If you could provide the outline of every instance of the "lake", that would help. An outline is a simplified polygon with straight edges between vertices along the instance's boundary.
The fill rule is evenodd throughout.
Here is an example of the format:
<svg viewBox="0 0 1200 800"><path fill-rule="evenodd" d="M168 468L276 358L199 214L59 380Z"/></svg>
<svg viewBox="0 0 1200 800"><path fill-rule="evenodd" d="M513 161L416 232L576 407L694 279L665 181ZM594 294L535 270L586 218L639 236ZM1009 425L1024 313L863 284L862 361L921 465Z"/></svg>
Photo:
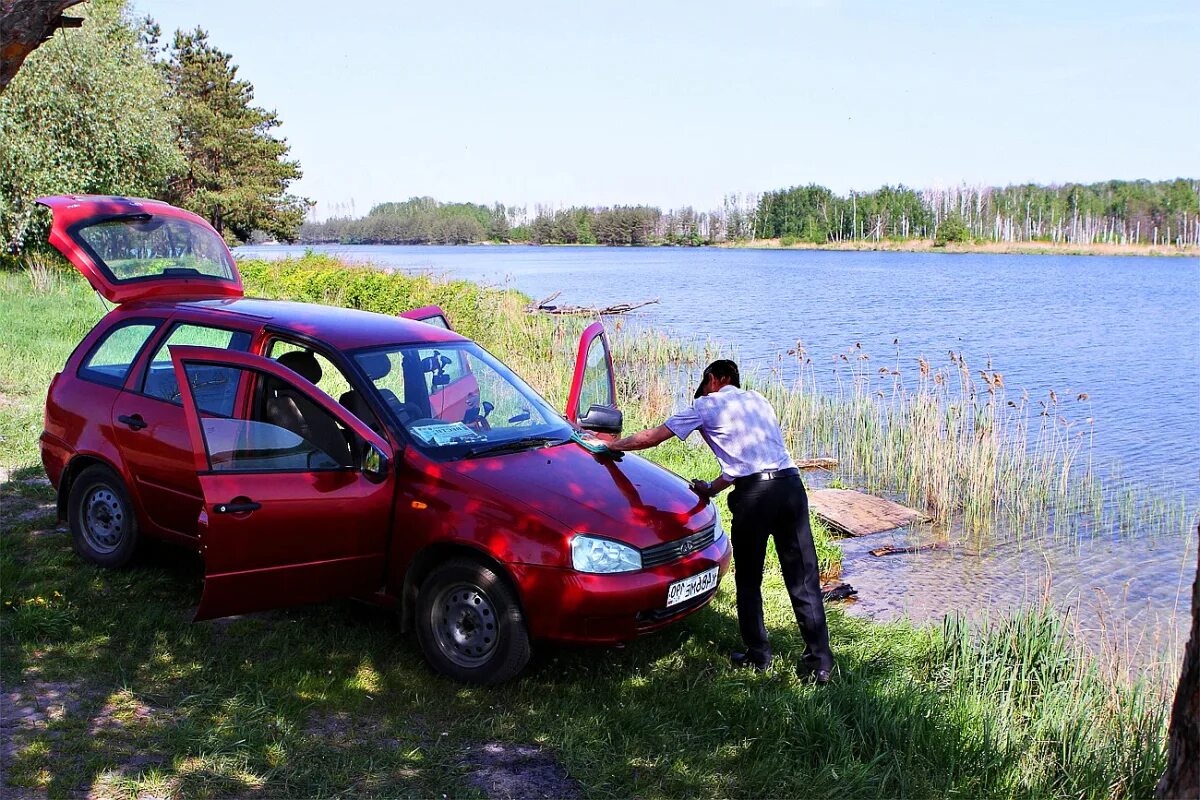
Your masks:
<svg viewBox="0 0 1200 800"><path fill-rule="evenodd" d="M769 368L781 354L801 340L818 368L818 380L833 382L834 358L858 344L875 358L893 364L898 340L901 364L913 367L921 355L938 367L948 365L948 351L962 353L975 372L987 365L1003 374L1009 398L1026 389L1035 401L1055 390L1064 415L1081 424L1093 419L1092 459L1107 473L1159 488L1170 497L1200 498L1200 259L721 249L488 246L320 246L312 249L375 265L513 287L537 299L561 290L557 303L592 306L659 298L635 315L638 322L687 339L712 340L735 348L743 368ZM884 618L904 614L922 620L983 601L982 587L997 589L985 602L998 610L1042 592L1034 573L1051 573L1051 598L1086 609L1086 627L1123 624L1143 630L1176 629L1186 620L1187 602L1179 602L1181 587L1190 588L1196 547L1190 539L1155 542L1102 541L1075 547L1047 544L1029 572L1030 553L1000 551L974 556L955 551L878 559L860 554L859 542L847 543L846 578L860 590L859 611ZM238 257L280 258L304 253L304 246L239 247ZM1118 609L1101 610L1097 592Z"/></svg>

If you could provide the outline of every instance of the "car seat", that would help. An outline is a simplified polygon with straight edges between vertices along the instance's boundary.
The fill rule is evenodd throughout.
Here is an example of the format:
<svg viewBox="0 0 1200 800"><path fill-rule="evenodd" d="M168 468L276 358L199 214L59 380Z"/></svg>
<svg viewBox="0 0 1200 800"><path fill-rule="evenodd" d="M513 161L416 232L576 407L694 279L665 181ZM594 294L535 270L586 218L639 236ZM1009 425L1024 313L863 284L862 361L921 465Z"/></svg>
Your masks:
<svg viewBox="0 0 1200 800"><path fill-rule="evenodd" d="M277 387L267 401L266 409L268 421L295 433L327 454L340 465L347 466L351 464L350 447L341 429L330 414L307 397L287 384L277 382ZM322 370L313 353L306 351L291 351L276 359L278 363L297 373L311 383L316 384L321 380Z"/></svg>
<svg viewBox="0 0 1200 800"><path fill-rule="evenodd" d="M392 390L384 387L378 387L378 382L390 374L392 366L388 353L378 352L359 356L356 360L371 382L375 384L380 395L401 424L407 426L409 422L418 417L417 409L413 405L401 401ZM376 419L365 399L357 390L351 389L340 396L339 403L362 421L370 421ZM377 425L368 422L375 431L379 432Z"/></svg>

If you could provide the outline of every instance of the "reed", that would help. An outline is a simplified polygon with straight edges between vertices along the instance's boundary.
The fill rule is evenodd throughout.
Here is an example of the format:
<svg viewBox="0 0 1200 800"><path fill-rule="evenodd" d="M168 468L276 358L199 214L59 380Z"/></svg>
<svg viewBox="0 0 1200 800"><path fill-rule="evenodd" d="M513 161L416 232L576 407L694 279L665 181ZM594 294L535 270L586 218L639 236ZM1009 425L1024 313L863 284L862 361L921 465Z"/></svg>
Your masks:
<svg viewBox="0 0 1200 800"><path fill-rule="evenodd" d="M942 529L959 529L967 536L1024 541L1045 536L1060 538L1102 533L1150 535L1187 533L1195 513L1182 495L1172 500L1166 490L1103 477L1096 469L1092 452L1093 422L1087 394L1062 399L1052 390L1040 399L1023 392L1009 397L1003 375L989 364L974 371L963 354L950 351L946 364L934 364L922 357L907 359L897 349L887 365L878 366L858 344L834 357L834 367L821 386L811 357L800 347L789 352L791 371L778 362L753 382L777 407L788 439L798 453L835 457L837 479L876 492L892 493L931 514Z"/></svg>

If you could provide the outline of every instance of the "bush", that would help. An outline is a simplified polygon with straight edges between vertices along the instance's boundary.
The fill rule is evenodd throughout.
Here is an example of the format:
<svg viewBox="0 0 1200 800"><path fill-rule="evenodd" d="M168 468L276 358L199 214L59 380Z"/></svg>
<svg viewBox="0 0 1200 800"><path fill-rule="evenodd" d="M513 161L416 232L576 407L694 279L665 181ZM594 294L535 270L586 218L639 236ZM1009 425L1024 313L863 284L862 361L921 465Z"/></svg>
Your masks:
<svg viewBox="0 0 1200 800"><path fill-rule="evenodd" d="M946 217L937 228L933 245L937 247L943 247L952 242L964 242L968 240L968 230L964 221L959 215L955 214Z"/></svg>

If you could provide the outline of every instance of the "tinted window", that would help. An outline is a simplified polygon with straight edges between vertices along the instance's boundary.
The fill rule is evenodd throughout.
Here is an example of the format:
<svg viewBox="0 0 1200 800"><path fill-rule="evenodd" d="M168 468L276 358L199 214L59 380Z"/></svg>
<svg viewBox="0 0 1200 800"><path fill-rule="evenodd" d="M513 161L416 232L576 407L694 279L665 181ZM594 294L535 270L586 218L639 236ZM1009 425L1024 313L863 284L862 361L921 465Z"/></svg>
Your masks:
<svg viewBox="0 0 1200 800"><path fill-rule="evenodd" d="M111 330L93 350L82 365L79 373L82 377L118 387L122 386L138 354L157 327L156 323L140 322L118 326Z"/></svg>
<svg viewBox="0 0 1200 800"><path fill-rule="evenodd" d="M219 235L203 225L184 219L146 214L104 221L80 228L75 234L118 282L153 277L207 277L235 281L236 272L227 248Z"/></svg>
<svg viewBox="0 0 1200 800"><path fill-rule="evenodd" d="M202 346L246 352L252 338L248 332L235 331L190 324L177 325L156 351L146 372L143 391L147 395L177 404L181 402L179 389L169 351L171 345ZM236 398L238 384L236 371L226 367L204 365L192 380L192 390L201 409L207 412L224 416L231 416Z"/></svg>

